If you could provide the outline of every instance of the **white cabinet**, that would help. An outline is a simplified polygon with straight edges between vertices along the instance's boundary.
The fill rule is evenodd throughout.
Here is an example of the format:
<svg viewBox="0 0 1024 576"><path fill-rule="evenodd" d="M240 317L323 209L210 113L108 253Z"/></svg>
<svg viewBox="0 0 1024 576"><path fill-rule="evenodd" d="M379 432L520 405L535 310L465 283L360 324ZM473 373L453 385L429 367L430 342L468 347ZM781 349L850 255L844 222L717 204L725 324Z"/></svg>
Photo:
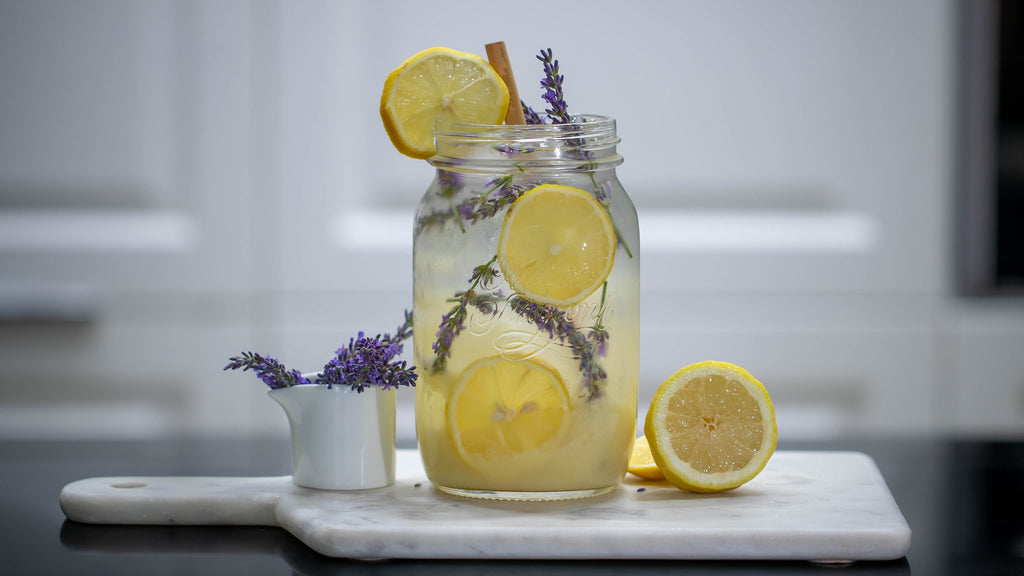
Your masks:
<svg viewBox="0 0 1024 576"><path fill-rule="evenodd" d="M429 164L402 157L390 144L377 117L379 90L388 71L416 51L438 43L473 52L504 35L524 100L540 108L538 50L551 46L561 61L570 108L617 116L625 161L618 174L641 212L643 275L641 406L661 380L685 363L714 357L743 365L766 383L776 399L783 436L988 429L1024 432L1020 403L1021 311L992 317L954 299L950 286L955 14L949 2L712 3L573 1L564 6L591 41L581 42L534 24L550 10L547 2L520 2L515 12L468 1L441 11L419 1L120 1L0 2L0 317L0 435L138 435L203 431L283 434L287 423L255 377L220 371L229 356L248 349L269 353L298 368L316 368L357 331L391 331L411 301L411 222L414 207L433 174ZM402 394L399 404L410 415L412 394Z"/></svg>
<svg viewBox="0 0 1024 576"><path fill-rule="evenodd" d="M249 402L243 395L228 405L216 381L224 342L250 340L255 295L261 291L252 261L259 259L259 238L252 227L262 191L253 186L253 158L259 143L253 125L253 16L249 2L57 2L5 2L0 5L0 78L0 317L0 362L5 367L0 382L2 434L138 435L218 427L223 422L240 423L235 406ZM218 414L204 414L219 401Z"/></svg>

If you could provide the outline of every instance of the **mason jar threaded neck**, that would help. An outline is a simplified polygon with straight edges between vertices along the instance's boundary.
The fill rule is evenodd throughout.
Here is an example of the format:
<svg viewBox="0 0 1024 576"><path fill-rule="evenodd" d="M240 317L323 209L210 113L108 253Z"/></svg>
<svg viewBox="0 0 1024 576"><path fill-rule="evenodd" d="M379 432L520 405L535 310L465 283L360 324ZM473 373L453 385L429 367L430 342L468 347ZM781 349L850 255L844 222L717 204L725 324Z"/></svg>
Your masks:
<svg viewBox="0 0 1024 576"><path fill-rule="evenodd" d="M435 167L466 172L497 173L513 170L546 171L559 171L576 170L595 171L614 168L623 162L616 150L619 139L616 132L616 124L613 118L595 115L573 115L571 123L555 124L502 125L470 124L439 120L435 129L436 154L428 160Z"/></svg>

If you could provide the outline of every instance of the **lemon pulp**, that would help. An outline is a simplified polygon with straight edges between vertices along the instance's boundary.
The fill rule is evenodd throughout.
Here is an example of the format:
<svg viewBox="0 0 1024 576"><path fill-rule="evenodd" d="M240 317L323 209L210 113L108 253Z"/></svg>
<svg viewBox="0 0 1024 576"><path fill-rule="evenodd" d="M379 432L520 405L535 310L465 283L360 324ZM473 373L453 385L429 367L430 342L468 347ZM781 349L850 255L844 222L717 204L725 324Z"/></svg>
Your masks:
<svg viewBox="0 0 1024 576"><path fill-rule="evenodd" d="M479 359L466 369L451 396L448 408L449 429L460 456L475 469L489 475L501 475L508 466L519 467L538 464L552 452L543 448L549 443L553 448L569 421L569 401L567 392L556 372L535 360L513 360L498 356Z"/></svg>
<svg viewBox="0 0 1024 576"><path fill-rule="evenodd" d="M649 440L653 458L668 480L680 488L700 492L714 492L735 488L755 477L766 465L777 444L777 429L771 400L763 385L740 367L724 362L702 362L681 369L666 380L657 390L650 406L645 424L645 435Z"/></svg>
<svg viewBox="0 0 1024 576"><path fill-rule="evenodd" d="M498 261L507 281L514 291L531 302L566 307L579 303L595 292L607 278L613 266L617 244L614 229L606 211L592 195L580 189L556 184L543 184L529 190L513 203L503 222L498 243Z"/></svg>

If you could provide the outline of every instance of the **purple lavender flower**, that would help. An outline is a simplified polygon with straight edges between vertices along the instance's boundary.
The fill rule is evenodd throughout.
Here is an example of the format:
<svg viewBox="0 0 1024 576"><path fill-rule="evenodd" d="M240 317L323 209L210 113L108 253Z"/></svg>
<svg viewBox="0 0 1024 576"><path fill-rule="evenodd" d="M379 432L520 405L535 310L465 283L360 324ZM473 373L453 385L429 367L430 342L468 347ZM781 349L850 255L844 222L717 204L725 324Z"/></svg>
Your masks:
<svg viewBox="0 0 1024 576"><path fill-rule="evenodd" d="M402 386L414 386L418 376L415 371L415 367L407 367L406 361L392 361L403 352L402 342L412 335L412 314L406 310L405 321L397 329L394 336L385 334L370 338L359 332L357 338L351 339L348 346L337 350L333 359L326 364L317 379L317 383L327 384L329 388L334 385L346 385L360 393L369 386L378 386L386 390L393 389Z"/></svg>
<svg viewBox="0 0 1024 576"><path fill-rule="evenodd" d="M523 187L512 183L512 176L506 175L497 178L488 183L488 189L484 194L477 198L470 216L468 220L473 223L493 217L517 200L525 191Z"/></svg>
<svg viewBox="0 0 1024 576"><path fill-rule="evenodd" d="M443 170L438 170L437 179L440 186L439 195L448 198L452 197L461 185L462 181L462 176L457 171Z"/></svg>
<svg viewBox="0 0 1024 576"><path fill-rule="evenodd" d="M537 57L544 65L545 78L540 82L545 91L542 97L551 108L544 109L547 115L555 124L568 123L572 121L567 109L567 105L564 99L563 88L564 76L559 74L559 61L553 58L553 51L549 48L546 50L542 50Z"/></svg>
<svg viewBox="0 0 1024 576"><path fill-rule="evenodd" d="M402 352L402 345L378 335L374 338L365 337L364 333L360 332L357 338L351 339L347 347L337 349L335 358L325 365L316 382L331 386L336 385L346 385L360 393L370 386L377 386L385 390L394 389L400 386L414 386L417 378L414 368L407 368L406 361L396 362L391 360Z"/></svg>
<svg viewBox="0 0 1024 576"><path fill-rule="evenodd" d="M599 364L596 357L601 354L602 345L607 342L607 330L603 331L605 335L598 340L588 337L566 317L565 312L554 306L538 304L513 295L508 300L511 309L534 324L540 330L546 333L550 339L567 343L572 351L575 359L579 361L579 370L583 378L583 385L589 399L595 399L603 394L602 387L607 379L607 373Z"/></svg>
<svg viewBox="0 0 1024 576"><path fill-rule="evenodd" d="M596 186L596 180L595 183L595 190L594 195L596 200L607 210L610 205L610 200L612 188L612 182L607 180Z"/></svg>
<svg viewBox="0 0 1024 576"><path fill-rule="evenodd" d="M525 188L512 183L512 176L507 175L496 178L487 183L484 189L457 205L453 203L453 198L448 198L450 204L449 209L440 210L420 216L417 221L417 233L425 229L441 226L454 219L458 221L460 229L465 232L464 222L473 223L495 216L525 192Z"/></svg>
<svg viewBox="0 0 1024 576"><path fill-rule="evenodd" d="M441 323L435 335L436 339L431 348L435 353L435 359L433 365L434 372L438 372L444 369L448 358L451 354L451 348L455 338L465 327L465 319L467 314L466 303L467 292L458 292L456 296L458 303L448 312L442 315Z"/></svg>
<svg viewBox="0 0 1024 576"><path fill-rule="evenodd" d="M543 124L545 123L542 117L526 103L521 101L520 103L522 107L526 123L531 125L538 124Z"/></svg>
<svg viewBox="0 0 1024 576"><path fill-rule="evenodd" d="M457 205L456 209L459 219L469 220L473 219L474 213L474 204L467 202Z"/></svg>
<svg viewBox="0 0 1024 576"><path fill-rule="evenodd" d="M554 306L537 304L513 294L506 300L510 310L529 321L550 339L562 342L572 350L574 358L579 361L579 368L588 399L594 399L603 395L602 387L607 379L607 373L599 363L597 358L606 356L609 334L604 325L605 290L602 290L601 308L594 326L586 331L573 324L564 311ZM442 372L446 367L455 338L464 330L469 307L473 307L485 314L497 314L498 304L504 297L500 290L488 291L500 275L500 271L494 266L497 256L493 256L487 263L474 267L468 290L456 292L450 301L455 304L449 311L443 314L432 346L435 356L432 368L433 373Z"/></svg>
<svg viewBox="0 0 1024 576"><path fill-rule="evenodd" d="M437 180L439 188L437 192L438 196L447 200L452 217L456 220L462 232L466 233L460 216L459 209L454 203L453 199L459 190L462 184L462 179L461 175L453 171L439 169L437 172Z"/></svg>
<svg viewBox="0 0 1024 576"><path fill-rule="evenodd" d="M432 346L435 356L432 368L434 374L443 371L451 354L451 347L455 339L465 327L465 320L468 314L468 307L472 305L487 313L494 313L496 308L493 295L478 292L477 288L489 289L501 273L494 265L497 259L496 255L486 263L475 267L470 278L470 286L467 290L457 292L451 301L456 303L447 313L443 314L441 322L435 335L436 339Z"/></svg>
<svg viewBox="0 0 1024 576"><path fill-rule="evenodd" d="M223 370L234 370L253 371L266 384L273 389L281 388L299 384L306 384L310 382L296 370L289 370L280 362L274 358L251 352L242 352L240 356L229 358L229 363Z"/></svg>
<svg viewBox="0 0 1024 576"><path fill-rule="evenodd" d="M596 349L597 356L605 357L607 354L608 341L610 336L605 324L605 315L607 311L606 305L607 289L607 281L602 284L601 298L595 322L588 337Z"/></svg>
<svg viewBox="0 0 1024 576"><path fill-rule="evenodd" d="M418 377L414 366L408 366L405 361L393 361L403 350L402 342L412 336L412 313L406 310L404 321L392 336L385 334L368 339L363 332L359 332L357 338L350 339L348 346L337 350L334 358L328 362L312 382L301 375L299 371L286 369L284 365L275 359L250 352L243 352L240 356L231 358L224 370L253 370L271 388L281 388L301 384L346 385L360 393L370 386L378 386L384 389L392 389L402 386L414 386Z"/></svg>
<svg viewBox="0 0 1024 576"><path fill-rule="evenodd" d="M607 353L609 334L606 328L602 326L596 326L590 331L589 339L593 342L596 349L596 354L601 357L606 357Z"/></svg>

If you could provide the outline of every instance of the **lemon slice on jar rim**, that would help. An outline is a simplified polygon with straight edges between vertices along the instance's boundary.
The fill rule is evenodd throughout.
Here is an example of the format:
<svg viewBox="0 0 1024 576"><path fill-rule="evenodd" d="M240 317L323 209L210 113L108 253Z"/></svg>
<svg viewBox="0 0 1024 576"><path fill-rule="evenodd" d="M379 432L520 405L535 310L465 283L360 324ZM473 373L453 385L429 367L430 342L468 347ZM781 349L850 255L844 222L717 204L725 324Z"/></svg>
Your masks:
<svg viewBox="0 0 1024 576"><path fill-rule="evenodd" d="M438 119L474 124L502 124L509 104L509 92L503 80L486 61L476 55L442 47L433 47L413 55L390 73L385 82L380 103L380 114L386 131L395 147L403 154L418 159L427 159L435 153L434 130Z"/></svg>

